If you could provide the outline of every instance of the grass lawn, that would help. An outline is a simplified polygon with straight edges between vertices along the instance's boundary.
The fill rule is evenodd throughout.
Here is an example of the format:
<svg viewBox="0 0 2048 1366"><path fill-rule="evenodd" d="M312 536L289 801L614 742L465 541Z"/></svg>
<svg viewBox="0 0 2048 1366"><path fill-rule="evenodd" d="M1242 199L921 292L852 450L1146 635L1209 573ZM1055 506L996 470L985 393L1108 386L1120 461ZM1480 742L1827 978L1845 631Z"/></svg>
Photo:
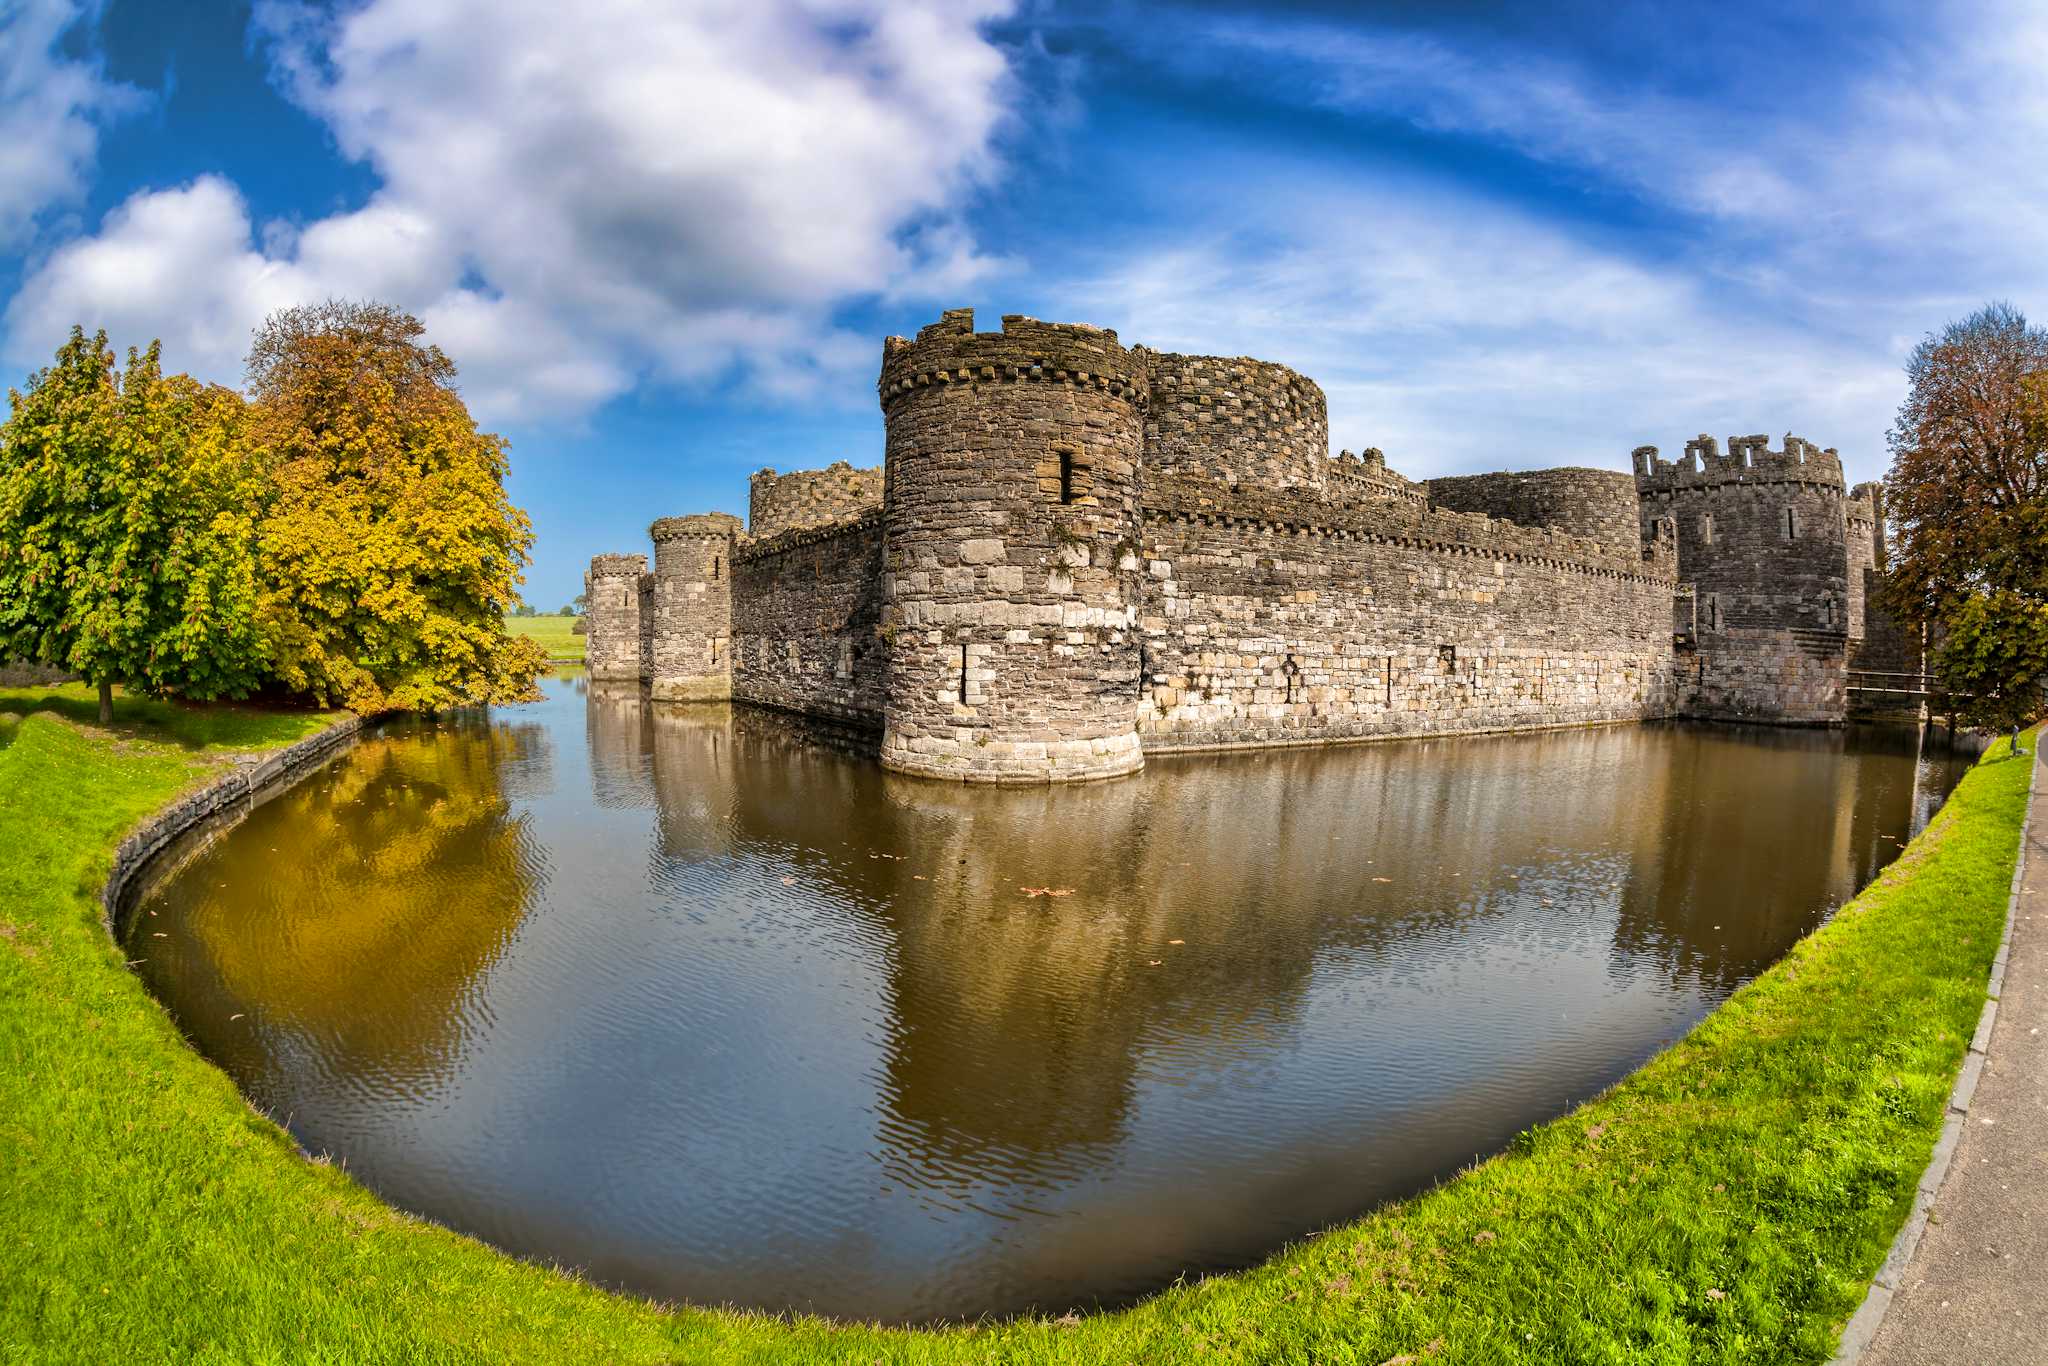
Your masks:
<svg viewBox="0 0 2048 1366"><path fill-rule="evenodd" d="M550 659L560 661L573 660L580 661L585 658L585 636L572 633L572 625L578 618L562 615L539 615L530 617L508 616L503 619L509 633L535 638L546 649Z"/></svg>
<svg viewBox="0 0 2048 1366"><path fill-rule="evenodd" d="M122 698L112 734L92 728L83 690L0 694L0 1321L0 1360L60 1360L959 1362L1275 1361L1300 1363L1822 1361L1903 1219L1974 1026L2002 924L2030 768L1995 749L1880 881L1674 1047L1607 1094L1436 1190L1286 1250L1255 1270L1176 1288L1126 1313L925 1333L655 1306L610 1295L384 1207L339 1170L301 1158L288 1136L246 1107L228 1079L188 1048L101 930L96 894L122 832L220 763L224 750L298 739L320 719L229 710L214 721Z"/></svg>

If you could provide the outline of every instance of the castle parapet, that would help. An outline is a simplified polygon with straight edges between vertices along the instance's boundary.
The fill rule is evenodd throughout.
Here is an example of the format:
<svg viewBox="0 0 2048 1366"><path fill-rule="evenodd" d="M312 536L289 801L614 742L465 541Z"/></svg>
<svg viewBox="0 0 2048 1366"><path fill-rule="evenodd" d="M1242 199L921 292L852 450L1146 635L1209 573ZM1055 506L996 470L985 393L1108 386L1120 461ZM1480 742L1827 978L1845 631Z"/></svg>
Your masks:
<svg viewBox="0 0 2048 1366"><path fill-rule="evenodd" d="M837 461L821 470L807 470L781 474L769 467L750 476L748 532L756 539L769 538L791 530L816 528L847 521L880 507L883 496L883 472L881 468L857 468L845 461Z"/></svg>
<svg viewBox="0 0 2048 1366"><path fill-rule="evenodd" d="M1040 383L1101 392L1143 407L1149 394L1144 362L1120 344L1114 331L1084 324L1048 323L1022 315L1004 315L1000 333L978 333L973 330L974 309L946 310L939 321L921 329L915 341L896 336L886 338L877 394L885 413L909 395L933 388Z"/></svg>
<svg viewBox="0 0 2048 1366"><path fill-rule="evenodd" d="M1842 491L1846 485L1840 458L1835 448L1821 449L1813 443L1788 432L1782 450L1772 451L1766 434L1729 437L1729 454L1722 456L1717 439L1704 433L1686 442L1684 458L1670 463L1661 459L1656 445L1639 446L1632 453L1633 474L1639 492L1651 492L1717 486L1729 483L1799 483Z"/></svg>
<svg viewBox="0 0 2048 1366"><path fill-rule="evenodd" d="M1422 504L1428 501L1427 486L1408 479L1389 467L1383 453L1377 448L1368 448L1361 455L1344 450L1329 462L1327 486L1332 497L1348 500L1372 500L1389 499Z"/></svg>
<svg viewBox="0 0 2048 1366"><path fill-rule="evenodd" d="M1147 420L1145 457L1149 468L1165 474L1189 474L1257 488L1322 490L1331 473L1326 399L1319 385L1285 365L1250 358L1144 353L1150 369L1152 401Z"/></svg>
<svg viewBox="0 0 2048 1366"><path fill-rule="evenodd" d="M1641 524L1636 486L1629 475L1609 470L1569 467L1557 469L1444 477L1427 481L1429 502L1440 508L1484 514L1526 527L1556 529L1606 546L1609 553L1630 557L1638 556L1648 538Z"/></svg>

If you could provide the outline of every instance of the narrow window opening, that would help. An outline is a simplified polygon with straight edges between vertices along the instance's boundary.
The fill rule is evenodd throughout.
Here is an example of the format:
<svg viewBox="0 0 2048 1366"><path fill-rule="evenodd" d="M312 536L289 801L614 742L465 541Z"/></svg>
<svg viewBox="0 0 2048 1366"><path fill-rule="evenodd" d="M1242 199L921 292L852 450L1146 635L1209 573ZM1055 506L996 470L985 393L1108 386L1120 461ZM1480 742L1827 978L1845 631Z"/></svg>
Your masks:
<svg viewBox="0 0 2048 1366"><path fill-rule="evenodd" d="M721 557L714 555L711 568L711 580L716 581L720 578L721 570Z"/></svg>
<svg viewBox="0 0 2048 1366"><path fill-rule="evenodd" d="M1701 538L1704 545L1712 545L1714 541L1714 519L1711 513L1702 515L1701 524Z"/></svg>
<svg viewBox="0 0 2048 1366"><path fill-rule="evenodd" d="M1797 512L1795 508L1788 506L1785 511L1784 537L1788 541L1795 539L1797 535Z"/></svg>
<svg viewBox="0 0 2048 1366"><path fill-rule="evenodd" d="M969 645L963 642L960 647L958 687L958 700L964 706L968 701Z"/></svg>
<svg viewBox="0 0 2048 1366"><path fill-rule="evenodd" d="M1824 624L1831 629L1835 624L1835 610L1833 597L1824 598Z"/></svg>
<svg viewBox="0 0 2048 1366"><path fill-rule="evenodd" d="M1061 504L1072 504L1075 498L1074 485L1074 458L1071 452L1060 452L1059 459L1060 500Z"/></svg>
<svg viewBox="0 0 2048 1366"><path fill-rule="evenodd" d="M1711 631L1718 631L1720 622L1717 595L1709 594L1706 601L1706 630Z"/></svg>
<svg viewBox="0 0 2048 1366"><path fill-rule="evenodd" d="M1448 644L1440 644L1438 648L1439 666L1442 673L1449 674L1455 672L1457 655L1455 646Z"/></svg>

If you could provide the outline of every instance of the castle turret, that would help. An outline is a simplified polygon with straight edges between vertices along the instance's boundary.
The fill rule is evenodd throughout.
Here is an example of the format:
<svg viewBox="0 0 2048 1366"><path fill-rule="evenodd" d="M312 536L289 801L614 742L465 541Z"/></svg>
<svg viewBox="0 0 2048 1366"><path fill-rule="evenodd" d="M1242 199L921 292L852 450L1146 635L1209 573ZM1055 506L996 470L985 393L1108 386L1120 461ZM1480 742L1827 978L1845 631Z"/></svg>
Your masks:
<svg viewBox="0 0 2048 1366"><path fill-rule="evenodd" d="M1679 578L1692 585L1700 665L1697 710L1702 716L1827 725L1845 719L1847 647L1851 621L1847 500L1838 454L1788 434L1782 451L1771 451L1768 436L1732 437L1725 457L1713 437L1702 435L1688 443L1682 461L1662 462L1655 447L1637 447L1633 459L1646 542L1656 519L1670 518L1677 528Z"/></svg>
<svg viewBox="0 0 2048 1366"><path fill-rule="evenodd" d="M729 700L732 692L730 650L732 612L731 579L732 549L742 523L728 513L661 518L649 529L655 548L649 662L651 693L656 700L698 701Z"/></svg>
<svg viewBox="0 0 2048 1366"><path fill-rule="evenodd" d="M903 772L981 782L1067 781L1130 773L1143 763L1135 723L1140 663L1134 628L1139 468L1148 385L1144 367L1108 330L1007 316L1000 333L974 333L972 310L952 310L912 340L888 338L878 388L886 426L883 627L889 655L882 763Z"/></svg>
<svg viewBox="0 0 2048 1366"><path fill-rule="evenodd" d="M589 679L599 682L640 682L649 673L652 577L647 574L645 555L606 554L594 558L586 575L586 669Z"/></svg>

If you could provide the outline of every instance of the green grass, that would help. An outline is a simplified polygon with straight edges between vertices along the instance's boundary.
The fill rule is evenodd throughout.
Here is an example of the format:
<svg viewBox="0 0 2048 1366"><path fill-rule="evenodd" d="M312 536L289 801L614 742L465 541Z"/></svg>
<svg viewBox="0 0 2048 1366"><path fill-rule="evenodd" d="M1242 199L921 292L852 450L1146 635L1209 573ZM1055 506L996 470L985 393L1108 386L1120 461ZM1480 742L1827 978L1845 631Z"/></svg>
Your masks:
<svg viewBox="0 0 2048 1366"><path fill-rule="evenodd" d="M585 659L585 636L572 633L572 627L577 618L563 615L538 615L530 617L507 616L504 620L507 630L512 634L530 637L542 644L551 660L562 661Z"/></svg>
<svg viewBox="0 0 2048 1366"><path fill-rule="evenodd" d="M0 760L0 1360L976 1362L1240 1361L1378 1363L1822 1361L1903 1219L1977 1016L2002 923L2030 766L1991 754L1879 882L1670 1050L1607 1094L1434 1191L1284 1251L1256 1270L1179 1287L1125 1313L919 1333L654 1305L604 1293L387 1208L334 1168L302 1159L285 1133L247 1109L227 1078L187 1047L102 932L95 896L121 834L218 763L219 747L286 741L306 732L312 717L244 712L217 722L124 701L114 735L79 724L63 694L49 707L9 693Z"/></svg>

